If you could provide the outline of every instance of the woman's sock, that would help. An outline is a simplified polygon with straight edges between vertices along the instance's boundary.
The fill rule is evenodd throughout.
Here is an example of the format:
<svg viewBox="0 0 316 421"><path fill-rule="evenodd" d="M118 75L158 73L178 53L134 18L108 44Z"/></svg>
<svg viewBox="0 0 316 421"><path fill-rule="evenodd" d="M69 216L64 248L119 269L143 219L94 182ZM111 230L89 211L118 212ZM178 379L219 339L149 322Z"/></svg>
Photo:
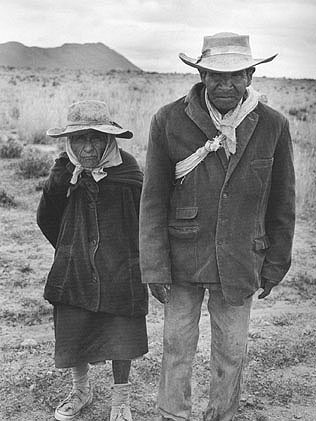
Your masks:
<svg viewBox="0 0 316 421"><path fill-rule="evenodd" d="M73 389L82 391L84 393L88 393L89 391L89 375L88 377L89 365L87 364L83 364L81 365L76 367L72 367L71 370L73 382Z"/></svg>

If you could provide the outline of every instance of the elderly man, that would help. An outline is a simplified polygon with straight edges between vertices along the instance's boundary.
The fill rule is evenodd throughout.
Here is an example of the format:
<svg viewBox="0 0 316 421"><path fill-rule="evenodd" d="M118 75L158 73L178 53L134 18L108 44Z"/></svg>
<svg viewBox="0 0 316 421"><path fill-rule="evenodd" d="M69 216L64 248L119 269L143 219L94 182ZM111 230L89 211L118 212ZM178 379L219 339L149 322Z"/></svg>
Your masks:
<svg viewBox="0 0 316 421"><path fill-rule="evenodd" d="M191 383L192 363L196 350L199 333L198 327L203 297L208 289L208 308L211 324L211 347L209 403L204 415L206 421L231 421L238 408L242 371L246 353L250 310L254 293L260 288L264 288L259 298L267 297L274 286L280 282L290 267L295 215L294 205L295 201L293 155L288 121L281 114L259 101L259 95L250 87L255 66L272 60L275 56L264 59L252 58L248 37L228 32L205 37L201 56L197 60L180 53L180 59L188 65L197 68L202 82L193 86L188 95L161 108L153 118L148 147L144 186L141 201L140 256L143 282L148 283L152 293L164 306L165 314L163 359L159 390L158 405L162 420L189 420L191 409Z"/></svg>
<svg viewBox="0 0 316 421"><path fill-rule="evenodd" d="M89 363L94 364L111 360L114 380L110 421L132 421L129 400L129 376L132 359L140 357L147 352L147 340L145 316L147 312L147 290L140 280L138 241L138 221L139 205L142 182L142 174L136 161L132 156L118 147L116 138L130 138L134 135L110 119L105 102L91 100L73 103L69 109L67 127L50 129L48 135L55 138L66 137L66 151L57 159L45 184L37 213L39 227L55 249L54 261L47 279L44 296L54 307L55 347L55 363L57 368L71 368L72 380L72 391L55 409L55 418L60 421L73 420L92 400L92 387L88 377Z"/></svg>

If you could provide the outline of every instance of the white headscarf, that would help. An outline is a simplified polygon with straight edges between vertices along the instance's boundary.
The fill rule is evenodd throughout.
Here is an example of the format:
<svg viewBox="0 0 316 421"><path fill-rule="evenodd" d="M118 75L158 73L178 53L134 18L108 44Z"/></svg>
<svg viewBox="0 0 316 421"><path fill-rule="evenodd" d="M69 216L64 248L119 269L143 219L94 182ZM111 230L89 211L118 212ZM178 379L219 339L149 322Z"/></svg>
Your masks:
<svg viewBox="0 0 316 421"><path fill-rule="evenodd" d="M115 136L107 133L108 140L103 154L100 161L96 167L90 172L95 181L98 182L102 179L107 176L107 172L103 170L106 168L120 165L123 162L121 156ZM69 138L67 138L66 143L66 151L69 158L72 163L75 167L70 182L72 184L76 184L78 180L78 177L84 169L78 160L71 147Z"/></svg>

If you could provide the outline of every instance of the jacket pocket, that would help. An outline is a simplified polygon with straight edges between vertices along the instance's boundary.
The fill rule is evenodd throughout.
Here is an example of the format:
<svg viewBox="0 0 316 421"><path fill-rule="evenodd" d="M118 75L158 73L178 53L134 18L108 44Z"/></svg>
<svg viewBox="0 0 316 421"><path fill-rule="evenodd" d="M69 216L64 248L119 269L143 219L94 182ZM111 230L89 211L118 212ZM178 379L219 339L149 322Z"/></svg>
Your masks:
<svg viewBox="0 0 316 421"><path fill-rule="evenodd" d="M196 218L198 211L198 207L177 207L176 210L176 219L179 220L190 220Z"/></svg>
<svg viewBox="0 0 316 421"><path fill-rule="evenodd" d="M200 228L196 220L198 213L198 207L183 207L179 208L176 208L176 216L175 220L169 222L169 227L168 225L170 248L172 269L172 273L174 280L182 281L186 280L190 281L197 270L197 239Z"/></svg>
<svg viewBox="0 0 316 421"><path fill-rule="evenodd" d="M196 239L199 228L198 226L183 227L181 226L170 226L168 227L169 231L169 236L176 238L180 240L192 240Z"/></svg>
<svg viewBox="0 0 316 421"><path fill-rule="evenodd" d="M198 207L177 207L175 214L175 221L169 223L169 235L175 237L179 239L195 239L198 232L199 228L195 220L197 216L198 212Z"/></svg>

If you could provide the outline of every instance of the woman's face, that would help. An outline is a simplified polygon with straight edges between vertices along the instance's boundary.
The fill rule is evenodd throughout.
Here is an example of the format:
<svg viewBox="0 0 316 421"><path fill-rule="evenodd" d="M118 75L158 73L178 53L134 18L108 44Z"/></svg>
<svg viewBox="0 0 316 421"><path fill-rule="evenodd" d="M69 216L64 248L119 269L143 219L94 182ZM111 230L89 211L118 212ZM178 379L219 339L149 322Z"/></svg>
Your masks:
<svg viewBox="0 0 316 421"><path fill-rule="evenodd" d="M71 148L73 152L76 156L79 162L84 168L88 169L92 169L96 167L99 163L101 159L105 149L108 139L107 135L102 133L91 130L82 134L76 134L69 137Z"/></svg>

